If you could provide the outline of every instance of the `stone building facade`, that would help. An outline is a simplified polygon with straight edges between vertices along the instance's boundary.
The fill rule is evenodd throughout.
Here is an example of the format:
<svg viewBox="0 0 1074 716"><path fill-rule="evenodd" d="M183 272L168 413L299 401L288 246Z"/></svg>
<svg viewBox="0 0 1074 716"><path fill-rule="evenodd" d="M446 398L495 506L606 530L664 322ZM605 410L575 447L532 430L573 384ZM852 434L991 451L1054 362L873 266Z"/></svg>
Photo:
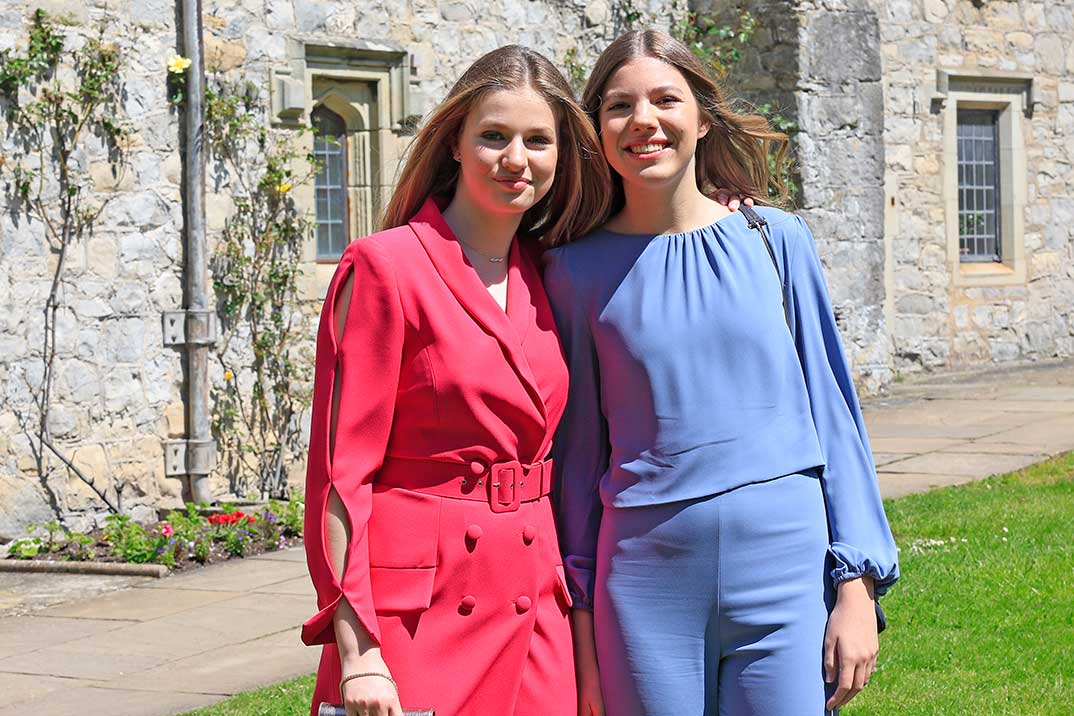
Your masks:
<svg viewBox="0 0 1074 716"><path fill-rule="evenodd" d="M800 207L819 241L839 322L860 387L872 393L906 372L1074 354L1074 19L1072 3L1061 0L747 0L760 26L729 84L731 91L759 102L774 102L798 124L795 141L802 189ZM474 57L504 43L532 46L567 68L589 66L601 48L631 23L668 29L687 9L716 17L730 9L718 0L493 0L393 0L300 2L296 0L202 0L206 63L229 75L253 80L271 106L273 127L283 130L319 118L344 141L312 148L345 169L343 178L321 193L344 209L309 242L301 291L310 334L340 238L365 232L388 191L414 125ZM178 115L167 104L164 64L178 48L176 0L94 0L85 3L9 0L0 9L0 50L25 44L31 10L42 6L61 20L71 48L84 41L102 20L124 56L124 111L136 128L128 172L116 180L98 153L83 156L94 191L112 198L95 234L76 249L66 274L58 332L58 377L50 431L84 470L125 485L126 508L140 518L182 499L182 482L165 474L161 443L185 435L182 356L163 344L161 314L182 306L182 220ZM41 314L53 265L39 226L17 217L0 197L0 538L18 537L27 523L51 519L48 494L32 474L33 461L19 419L40 376ZM964 254L967 207L960 207L959 130L992 132L991 242L986 253ZM59 470L48 486L73 528L89 526L103 515L99 501L80 481ZM231 210L231 196L210 186L207 199L210 239ZM311 187L297 198L316 214L317 198ZM11 151L10 139L0 135L0 151Z"/></svg>

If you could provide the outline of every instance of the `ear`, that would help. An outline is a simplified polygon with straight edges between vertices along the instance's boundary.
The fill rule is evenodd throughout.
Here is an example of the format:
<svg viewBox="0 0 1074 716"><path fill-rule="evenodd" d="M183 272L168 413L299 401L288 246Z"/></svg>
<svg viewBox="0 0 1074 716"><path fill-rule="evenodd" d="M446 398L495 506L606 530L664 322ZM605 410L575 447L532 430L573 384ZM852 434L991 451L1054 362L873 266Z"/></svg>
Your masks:
<svg viewBox="0 0 1074 716"><path fill-rule="evenodd" d="M453 141L451 145L451 153L453 158L456 162L460 162L461 159L458 147L457 141Z"/></svg>
<svg viewBox="0 0 1074 716"><path fill-rule="evenodd" d="M698 136L699 140L705 137L709 132L711 128L711 122L703 120L699 123Z"/></svg>

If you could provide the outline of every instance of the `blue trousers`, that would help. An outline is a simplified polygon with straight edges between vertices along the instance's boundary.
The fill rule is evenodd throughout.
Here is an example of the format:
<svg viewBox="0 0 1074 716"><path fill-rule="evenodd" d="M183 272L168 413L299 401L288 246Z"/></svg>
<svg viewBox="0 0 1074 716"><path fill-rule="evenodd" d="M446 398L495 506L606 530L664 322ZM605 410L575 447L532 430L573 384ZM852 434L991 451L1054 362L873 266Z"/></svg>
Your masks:
<svg viewBox="0 0 1074 716"><path fill-rule="evenodd" d="M595 638L607 716L822 716L827 693L822 670L823 637L833 594L826 565L828 534L820 482L813 476L795 474L699 499L647 507L605 508L599 535L594 612Z"/></svg>

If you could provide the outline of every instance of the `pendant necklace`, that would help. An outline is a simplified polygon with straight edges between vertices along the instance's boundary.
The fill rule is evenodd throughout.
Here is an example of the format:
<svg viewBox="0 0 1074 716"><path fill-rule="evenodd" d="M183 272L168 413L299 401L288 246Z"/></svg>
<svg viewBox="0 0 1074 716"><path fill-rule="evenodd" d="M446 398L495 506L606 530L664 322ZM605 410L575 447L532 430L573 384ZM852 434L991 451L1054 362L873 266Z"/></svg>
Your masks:
<svg viewBox="0 0 1074 716"><path fill-rule="evenodd" d="M499 264L504 262L507 256L490 256L477 249L465 241L457 237L455 238L460 244L491 263Z"/></svg>

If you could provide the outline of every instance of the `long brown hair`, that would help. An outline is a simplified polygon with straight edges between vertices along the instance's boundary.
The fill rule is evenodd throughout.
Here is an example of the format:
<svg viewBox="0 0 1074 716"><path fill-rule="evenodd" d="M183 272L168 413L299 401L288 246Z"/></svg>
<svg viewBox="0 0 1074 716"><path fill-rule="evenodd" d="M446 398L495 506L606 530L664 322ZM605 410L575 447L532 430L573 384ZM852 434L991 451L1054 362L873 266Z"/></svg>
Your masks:
<svg viewBox="0 0 1074 716"><path fill-rule="evenodd" d="M598 133L600 126L600 108L605 87L615 71L624 64L643 57L654 58L674 67L684 76L697 102L702 118L711 125L707 135L699 139L695 155L696 180L702 192L711 193L717 186L739 195L752 197L759 204L786 205L787 189L780 179L782 167L786 159L787 135L773 129L767 119L759 115L735 112L717 83L709 76L699 59L685 45L659 30L627 31L611 43L598 58L583 93L583 105ZM612 213L619 211L625 202L621 177L611 169L613 185ZM770 171L768 155L775 146L774 171Z"/></svg>
<svg viewBox="0 0 1074 716"><path fill-rule="evenodd" d="M610 173L600 151L599 140L586 114L577 103L567 82L550 61L535 51L516 45L509 45L492 51L475 61L453 86L446 98L432 113L410 146L407 159L394 193L385 211L381 224L382 229L404 225L431 195L453 196L458 178L458 165L452 156L452 147L468 114L489 92L530 87L552 106L558 122L558 161L554 183L549 193L523 214L517 236L527 239L539 239L548 246L554 246L592 231L606 217L610 196Z"/></svg>

